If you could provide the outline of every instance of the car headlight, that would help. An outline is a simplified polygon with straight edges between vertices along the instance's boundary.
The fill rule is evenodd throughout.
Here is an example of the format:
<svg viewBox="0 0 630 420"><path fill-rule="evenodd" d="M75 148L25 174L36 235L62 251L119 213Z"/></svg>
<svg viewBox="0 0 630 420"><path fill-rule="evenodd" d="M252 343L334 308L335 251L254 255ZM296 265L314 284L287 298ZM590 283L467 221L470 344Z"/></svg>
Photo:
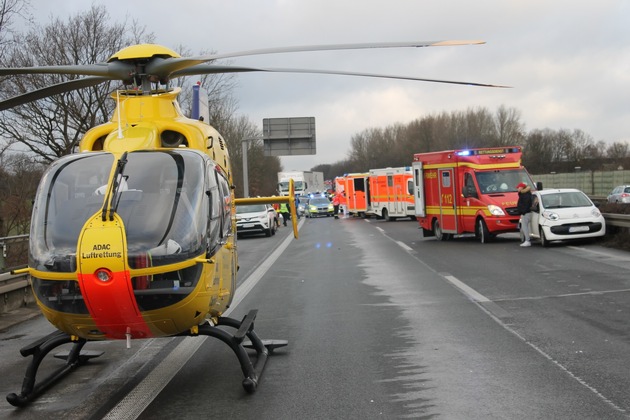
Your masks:
<svg viewBox="0 0 630 420"><path fill-rule="evenodd" d="M505 214L501 207L494 205L490 204L492 205L488 205L488 209L492 215L497 216L504 216Z"/></svg>
<svg viewBox="0 0 630 420"><path fill-rule="evenodd" d="M601 212L596 208L593 208L591 212L592 216L597 218L601 216Z"/></svg>
<svg viewBox="0 0 630 420"><path fill-rule="evenodd" d="M334 208L332 204L329 204L328 209L328 211L334 211Z"/></svg>
<svg viewBox="0 0 630 420"><path fill-rule="evenodd" d="M549 211L544 211L542 214L543 217L549 220L555 221L559 219L559 215L557 213Z"/></svg>
<svg viewBox="0 0 630 420"><path fill-rule="evenodd" d="M313 205L311 205L310 207L309 205L309 210L312 211L317 211L317 207Z"/></svg>

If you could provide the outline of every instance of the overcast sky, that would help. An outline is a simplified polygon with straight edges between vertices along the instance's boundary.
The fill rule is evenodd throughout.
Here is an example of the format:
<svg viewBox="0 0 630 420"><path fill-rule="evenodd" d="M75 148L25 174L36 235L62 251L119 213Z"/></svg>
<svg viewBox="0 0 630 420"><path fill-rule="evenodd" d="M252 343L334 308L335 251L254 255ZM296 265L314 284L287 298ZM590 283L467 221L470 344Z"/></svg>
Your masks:
<svg viewBox="0 0 630 420"><path fill-rule="evenodd" d="M134 18L157 36L156 42L170 48L185 44L194 53L211 50L221 53L262 48L303 45L403 41L482 40L487 44L465 46L280 54L233 59L232 64L265 67L286 67L354 71L506 85L513 88L500 89L406 81L323 75L252 73L237 76L238 86L235 92L241 114L246 115L261 128L263 118L292 117L316 117L317 155L282 158L285 170L307 170L318 164L335 162L347 158L351 136L369 128L409 122L426 115L484 107L494 113L500 105L519 110L527 129L581 129L596 141L610 142L630 140L630 1L600 0L596 2L555 1L455 0L180 0L176 2L133 0L96 0L94 4L106 4L112 19ZM86 0L33 0L37 22L47 23L50 16L68 16L90 8Z"/></svg>

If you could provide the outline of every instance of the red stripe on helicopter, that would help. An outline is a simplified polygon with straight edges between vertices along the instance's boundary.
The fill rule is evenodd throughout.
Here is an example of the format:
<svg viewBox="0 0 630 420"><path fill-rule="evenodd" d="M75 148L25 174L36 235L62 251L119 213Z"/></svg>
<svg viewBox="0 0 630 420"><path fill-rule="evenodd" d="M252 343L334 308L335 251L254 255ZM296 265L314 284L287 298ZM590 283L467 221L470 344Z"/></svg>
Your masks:
<svg viewBox="0 0 630 420"><path fill-rule="evenodd" d="M109 338L116 339L125 339L129 333L132 338L146 338L154 336L144 320L138 307L132 289L129 272L110 272L112 278L106 282L97 278L95 274L79 274L78 278L83 296L86 302L87 307L98 329Z"/></svg>

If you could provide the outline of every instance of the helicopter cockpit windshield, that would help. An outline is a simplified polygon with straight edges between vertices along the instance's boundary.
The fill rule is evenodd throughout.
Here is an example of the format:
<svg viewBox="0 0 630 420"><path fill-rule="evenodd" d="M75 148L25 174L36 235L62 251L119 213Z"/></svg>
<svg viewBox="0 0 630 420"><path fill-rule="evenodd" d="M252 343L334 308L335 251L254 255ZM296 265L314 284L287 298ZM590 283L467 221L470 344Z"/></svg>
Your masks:
<svg viewBox="0 0 630 420"><path fill-rule="evenodd" d="M198 256L205 251L208 219L208 202L204 187L205 173L205 161L201 154L191 150L173 150L169 151L139 151L128 153L117 199L116 213L122 218L125 228L129 266L136 269L138 258L149 258L153 267L182 261ZM103 208L105 199L103 186L108 184L115 160L113 154L100 152L68 156L57 161L49 168L39 188L35 204L36 209L31 231L31 266L42 271L72 272L76 270L76 256L78 239L85 222Z"/></svg>

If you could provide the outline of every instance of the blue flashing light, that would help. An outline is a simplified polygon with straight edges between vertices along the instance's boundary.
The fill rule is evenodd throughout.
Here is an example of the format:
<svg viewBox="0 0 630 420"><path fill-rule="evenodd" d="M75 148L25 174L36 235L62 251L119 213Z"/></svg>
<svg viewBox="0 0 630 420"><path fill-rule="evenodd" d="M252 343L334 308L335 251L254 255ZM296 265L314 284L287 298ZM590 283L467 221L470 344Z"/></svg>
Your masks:
<svg viewBox="0 0 630 420"><path fill-rule="evenodd" d="M469 150L462 150L457 152L456 155L461 156L469 156L473 153Z"/></svg>

